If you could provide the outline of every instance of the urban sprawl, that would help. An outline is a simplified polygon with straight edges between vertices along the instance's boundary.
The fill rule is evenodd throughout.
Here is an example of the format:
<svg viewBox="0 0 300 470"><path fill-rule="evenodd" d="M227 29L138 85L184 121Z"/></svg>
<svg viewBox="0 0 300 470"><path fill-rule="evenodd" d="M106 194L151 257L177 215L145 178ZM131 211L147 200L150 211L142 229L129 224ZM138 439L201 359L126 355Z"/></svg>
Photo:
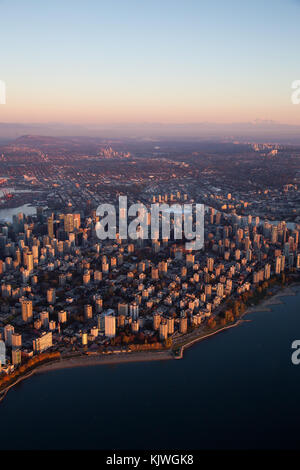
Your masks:
<svg viewBox="0 0 300 470"><path fill-rule="evenodd" d="M35 207L34 213L27 215L20 211L13 215L11 221L0 222L0 387L39 364L75 357L137 354L144 352L169 351L175 358L184 342L235 322L247 307L291 280L297 280L300 268L299 233L297 201L297 181L288 179L279 185L258 188L252 185L238 187L234 179L229 192L229 182L215 173L214 187L211 182L214 166L212 157L203 160L193 152L179 162L177 156L153 154L151 178L143 173L142 159L122 150L116 151L107 146L91 157L94 163L82 170L82 160L79 156L81 170L66 160L65 154L52 162L44 150L35 150L40 159L28 162L21 172L14 159L2 155L0 169L3 175L2 187L13 187L15 191L3 190L2 209L13 207L13 200L22 197L22 190ZM171 213L171 237L165 240L159 232L156 239L124 240L117 234L114 240L99 240L96 229L99 218L96 213L97 205L104 202L115 203L120 194L128 196L129 202L142 202L147 208L152 204L182 204L198 202L205 204L204 229L204 245L201 250L187 251L183 234L182 241L174 238L174 217ZM275 146L247 145L246 153L264 164L281 159L280 153L288 150ZM97 185L97 164L114 164L109 181L107 174ZM139 174L114 175L120 165L141 168ZM277 218L284 202L289 210L290 222ZM203 163L203 167L192 164L196 158ZM280 195L281 204L273 204ZM163 163L170 160L169 170ZM49 164L49 175L43 172ZM9 155L14 157L15 147ZM89 172L92 181L87 182Z"/></svg>

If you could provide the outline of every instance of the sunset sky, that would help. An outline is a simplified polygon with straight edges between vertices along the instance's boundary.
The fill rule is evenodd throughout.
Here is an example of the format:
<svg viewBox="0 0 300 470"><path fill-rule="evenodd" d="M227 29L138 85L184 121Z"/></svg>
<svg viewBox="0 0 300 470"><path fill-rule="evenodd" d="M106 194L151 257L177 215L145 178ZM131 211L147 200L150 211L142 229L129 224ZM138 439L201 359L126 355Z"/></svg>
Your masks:
<svg viewBox="0 0 300 470"><path fill-rule="evenodd" d="M0 106L0 122L60 122L93 124L124 122L240 122L262 119L300 125L300 107L291 103L291 83L300 77L300 0L254 0L245 2L240 0L80 0L53 0L49 1L31 0L0 0L0 79L6 82L8 104Z"/></svg>

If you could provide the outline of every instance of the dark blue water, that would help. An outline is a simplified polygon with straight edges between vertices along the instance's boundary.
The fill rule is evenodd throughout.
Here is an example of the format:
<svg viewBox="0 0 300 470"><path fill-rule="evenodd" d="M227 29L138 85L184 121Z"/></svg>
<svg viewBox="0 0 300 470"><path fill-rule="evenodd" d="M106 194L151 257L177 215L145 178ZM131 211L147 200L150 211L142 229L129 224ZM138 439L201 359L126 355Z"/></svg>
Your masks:
<svg viewBox="0 0 300 470"><path fill-rule="evenodd" d="M0 406L0 449L81 449L168 448L172 449L291 448L300 448L300 367L291 364L291 342L300 338L300 293L295 297L285 297L283 305L273 307L273 311L251 314L244 318L251 321L217 335L194 346L186 352L183 360L174 361L105 365L56 371L34 376L15 387Z"/></svg>

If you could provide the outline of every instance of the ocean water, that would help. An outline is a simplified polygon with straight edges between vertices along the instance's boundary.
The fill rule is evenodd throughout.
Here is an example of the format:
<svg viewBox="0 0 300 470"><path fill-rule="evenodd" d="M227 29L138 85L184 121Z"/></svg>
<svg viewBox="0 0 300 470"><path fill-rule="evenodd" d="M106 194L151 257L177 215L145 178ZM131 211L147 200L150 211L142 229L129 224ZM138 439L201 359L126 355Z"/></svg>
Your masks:
<svg viewBox="0 0 300 470"><path fill-rule="evenodd" d="M296 339L300 339L300 293L296 296L282 298L284 305L273 306L271 312L259 312L247 315L241 325L223 332L195 345L185 352L183 360L94 366L54 371L33 376L12 389L0 405L0 449L194 449L300 449L300 367L291 363L291 344Z"/></svg>
<svg viewBox="0 0 300 470"><path fill-rule="evenodd" d="M27 216L28 215L36 215L37 209L36 211L36 207L32 206L29 204L24 204L24 205L14 208L10 208L0 209L0 221L8 222L12 222L13 220L13 216L22 213Z"/></svg>

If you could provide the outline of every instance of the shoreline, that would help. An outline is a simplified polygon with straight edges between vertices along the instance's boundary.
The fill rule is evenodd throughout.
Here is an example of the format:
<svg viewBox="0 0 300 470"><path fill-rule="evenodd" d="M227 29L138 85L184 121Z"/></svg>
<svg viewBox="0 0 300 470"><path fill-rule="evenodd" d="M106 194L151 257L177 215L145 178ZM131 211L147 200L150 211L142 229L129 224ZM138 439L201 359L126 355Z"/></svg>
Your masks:
<svg viewBox="0 0 300 470"><path fill-rule="evenodd" d="M190 347L195 343L217 334L221 332L238 326L244 321L246 321L242 319L247 315L253 313L268 312L272 312L272 306L284 304L284 302L280 300L280 297L296 296L299 291L300 292L300 283L292 283L291 285L281 288L278 292L266 299L263 299L261 302L254 306L248 307L242 315L233 323L220 328L205 335L193 338L185 344L179 347L180 349L180 354L173 359L182 359L183 357L184 350ZM298 288L298 292L295 291L291 289L296 287Z"/></svg>
<svg viewBox="0 0 300 470"><path fill-rule="evenodd" d="M283 304L284 302L280 300L280 297L284 297L293 296L297 295L298 292L300 292L300 285L299 283L292 283L291 285L284 287L281 289L275 294L270 296L269 298L265 299L260 303L254 306L248 307L244 313L243 316L247 313L266 312L271 312L272 310L270 307ZM297 292L291 289L298 287L299 291Z"/></svg>
<svg viewBox="0 0 300 470"><path fill-rule="evenodd" d="M190 347L194 344L224 331L239 326L244 320L242 318L251 313L268 312L272 312L272 306L284 304L280 297L296 296L300 291L300 283L293 283L290 285L282 288L278 292L254 306L248 307L238 320L233 323L201 336L193 338L185 344L179 346L180 350L180 354L176 357L172 349L160 351L144 351L128 353L90 356L79 356L68 358L63 358L47 364L43 364L18 379L0 392L0 404L3 401L10 389L19 383L35 374L64 369L100 365L118 364L136 362L140 362L172 360L182 359L184 356L184 350ZM298 292L292 289L298 287Z"/></svg>
<svg viewBox="0 0 300 470"><path fill-rule="evenodd" d="M35 370L32 370L23 376L19 377L16 381L9 385L5 389L0 392L0 405L2 401L3 401L10 389L19 383L28 378L32 376L35 372Z"/></svg>
<svg viewBox="0 0 300 470"><path fill-rule="evenodd" d="M130 353L124 353L118 355L114 354L106 355L84 356L80 356L72 358L62 358L61 360L51 363L43 365L37 368L35 372L40 373L47 372L53 370L99 365L102 364L108 365L109 364L117 364L135 362L141 362L165 360L173 359L173 356L169 349L164 351L155 351L143 352L145 351Z"/></svg>

